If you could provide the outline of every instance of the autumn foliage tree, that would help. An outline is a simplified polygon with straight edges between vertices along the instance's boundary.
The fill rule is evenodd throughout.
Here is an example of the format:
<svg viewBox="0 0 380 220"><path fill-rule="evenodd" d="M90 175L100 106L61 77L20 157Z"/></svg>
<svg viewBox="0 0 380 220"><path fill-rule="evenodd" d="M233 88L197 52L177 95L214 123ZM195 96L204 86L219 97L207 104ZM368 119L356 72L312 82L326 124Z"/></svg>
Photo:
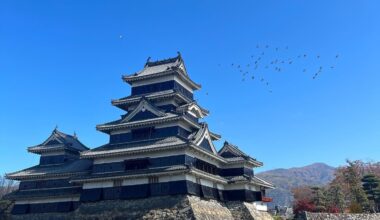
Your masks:
<svg viewBox="0 0 380 220"><path fill-rule="evenodd" d="M303 212L303 211L314 212L316 211L316 207L312 200L313 198L313 192L311 188L309 187L300 187L292 189L292 192L295 198L293 208L294 213L296 216Z"/></svg>
<svg viewBox="0 0 380 220"><path fill-rule="evenodd" d="M360 213L365 212L379 212L380 208L380 181L380 163L367 163L360 161L351 161L347 160L347 165L340 167L336 170L334 179L327 186L319 187L312 187L304 186L296 188L292 190L294 197L294 203L293 207L296 215L297 214L303 211L316 212L327 212L331 213L342 212Z"/></svg>

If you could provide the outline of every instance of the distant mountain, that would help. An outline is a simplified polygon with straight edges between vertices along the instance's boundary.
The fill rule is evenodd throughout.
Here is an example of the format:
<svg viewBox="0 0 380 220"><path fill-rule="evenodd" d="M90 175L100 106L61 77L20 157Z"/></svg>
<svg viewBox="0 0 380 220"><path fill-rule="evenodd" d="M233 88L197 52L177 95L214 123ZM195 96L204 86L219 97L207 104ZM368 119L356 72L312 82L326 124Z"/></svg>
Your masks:
<svg viewBox="0 0 380 220"><path fill-rule="evenodd" d="M270 190L267 191L267 196L273 198L273 202L268 206L274 207L275 205L288 206L292 206L293 197L290 189L300 186L322 186L327 184L333 179L334 175L335 168L327 165L323 163L315 163L310 165L302 167L286 169L276 169L263 172L256 174L257 176L266 180L272 183L276 186L276 189Z"/></svg>

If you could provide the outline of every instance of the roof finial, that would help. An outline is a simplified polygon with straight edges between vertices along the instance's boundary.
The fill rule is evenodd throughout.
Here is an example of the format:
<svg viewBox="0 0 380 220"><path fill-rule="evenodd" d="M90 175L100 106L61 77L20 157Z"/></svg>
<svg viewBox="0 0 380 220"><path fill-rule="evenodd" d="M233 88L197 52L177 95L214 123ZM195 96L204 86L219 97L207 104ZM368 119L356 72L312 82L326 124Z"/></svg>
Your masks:
<svg viewBox="0 0 380 220"><path fill-rule="evenodd" d="M76 140L77 139L77 135L75 131L74 130L73 136Z"/></svg>
<svg viewBox="0 0 380 220"><path fill-rule="evenodd" d="M144 67L147 67L149 62L150 62L151 57L149 56L146 61L146 63ZM134 74L137 75L137 73Z"/></svg>
<svg viewBox="0 0 380 220"><path fill-rule="evenodd" d="M56 133L58 130L58 125L56 125L53 131L53 133Z"/></svg>
<svg viewBox="0 0 380 220"><path fill-rule="evenodd" d="M177 52L179 61L180 60L182 60L182 57L180 52L178 50Z"/></svg>

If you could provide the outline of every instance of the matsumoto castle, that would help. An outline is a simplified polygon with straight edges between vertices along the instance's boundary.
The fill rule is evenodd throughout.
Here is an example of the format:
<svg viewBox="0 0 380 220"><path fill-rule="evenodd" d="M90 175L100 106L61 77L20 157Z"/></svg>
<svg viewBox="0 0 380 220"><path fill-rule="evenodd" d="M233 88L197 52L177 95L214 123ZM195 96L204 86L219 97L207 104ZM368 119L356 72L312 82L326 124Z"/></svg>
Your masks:
<svg viewBox="0 0 380 220"><path fill-rule="evenodd" d="M209 111L201 107L194 99L194 91L202 87L190 79L182 58L180 54L176 57L158 61L147 61L143 69L133 74L121 78L131 86L131 95L112 101L112 104L126 112L120 119L96 126L97 130L109 134L109 142L101 146L91 149L82 144L75 135L69 135L54 129L49 137L40 144L27 148L28 152L40 155L40 161L38 165L16 172L7 174L8 179L20 181L18 190L8 195L9 199L16 201L11 214L19 214L53 212L69 212L78 208L81 204L106 200L127 200L169 195L194 195L204 199L224 201L246 201L257 205L258 209L266 210L266 203L272 200L264 195L267 188L274 188L272 184L255 176L252 169L262 166L263 163L244 153L236 146L226 141L219 151L215 149L213 141L219 140L221 136L211 131L207 123L200 120L208 115Z"/></svg>

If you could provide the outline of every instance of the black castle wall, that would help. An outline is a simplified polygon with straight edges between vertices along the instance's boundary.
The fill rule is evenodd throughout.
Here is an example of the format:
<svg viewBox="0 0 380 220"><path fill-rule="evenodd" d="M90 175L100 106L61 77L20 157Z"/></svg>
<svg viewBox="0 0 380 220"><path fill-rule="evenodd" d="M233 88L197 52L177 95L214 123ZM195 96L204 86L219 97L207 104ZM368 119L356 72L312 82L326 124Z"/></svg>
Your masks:
<svg viewBox="0 0 380 220"><path fill-rule="evenodd" d="M137 95L149 94L150 93L168 90L173 90L179 92L187 97L192 100L193 98L193 92L189 91L182 86L177 82L173 80L172 80L170 81L169 81L140 86L132 87L132 91L131 94L132 96Z"/></svg>

